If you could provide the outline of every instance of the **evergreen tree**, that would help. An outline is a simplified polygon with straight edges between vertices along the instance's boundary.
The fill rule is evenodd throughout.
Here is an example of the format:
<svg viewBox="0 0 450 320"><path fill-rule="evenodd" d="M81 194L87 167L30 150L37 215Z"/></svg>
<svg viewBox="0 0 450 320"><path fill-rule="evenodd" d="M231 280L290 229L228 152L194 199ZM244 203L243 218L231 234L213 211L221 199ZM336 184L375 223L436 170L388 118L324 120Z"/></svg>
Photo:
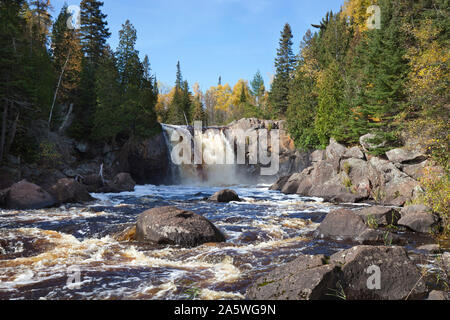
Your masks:
<svg viewBox="0 0 450 320"><path fill-rule="evenodd" d="M264 94L265 90L263 77L261 75L260 71L258 70L253 79L251 82L252 93L255 98L256 102L258 106L260 105L260 101Z"/></svg>
<svg viewBox="0 0 450 320"><path fill-rule="evenodd" d="M80 5L81 13L80 11L81 19L81 30L83 50L89 62L96 65L106 48L106 41L111 35L107 26L108 24L106 20L107 16L101 12L101 8L104 3L96 0L82 0Z"/></svg>
<svg viewBox="0 0 450 320"><path fill-rule="evenodd" d="M408 71L408 65L405 59L405 36L400 27L402 24L400 6L387 0L380 0L379 4L381 8L381 29L367 30L367 40L361 43L360 50L363 74L363 89L359 97L360 107L358 111L362 116L362 120L368 130L374 132L377 136L376 141L387 141L395 144L396 136L395 129L397 125L394 121L396 116L404 109L406 76ZM376 152L382 153L387 149L381 149Z"/></svg>
<svg viewBox="0 0 450 320"><path fill-rule="evenodd" d="M288 101L290 80L295 67L296 60L292 50L292 39L293 37L290 25L286 24L281 34L281 38L279 42L279 46L275 63L276 72L269 97L272 113L272 117L280 117L284 116L288 107Z"/></svg>

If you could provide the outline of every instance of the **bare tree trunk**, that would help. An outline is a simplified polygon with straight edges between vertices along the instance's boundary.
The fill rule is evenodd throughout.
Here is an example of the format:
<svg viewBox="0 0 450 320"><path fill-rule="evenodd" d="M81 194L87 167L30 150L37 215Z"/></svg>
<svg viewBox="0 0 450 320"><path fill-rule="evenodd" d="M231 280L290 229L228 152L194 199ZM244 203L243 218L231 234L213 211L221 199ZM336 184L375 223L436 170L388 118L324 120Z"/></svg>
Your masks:
<svg viewBox="0 0 450 320"><path fill-rule="evenodd" d="M63 122L58 130L59 134L63 134L66 129L68 125L67 125L70 118L72 114L73 110L73 103L71 103L69 107L69 109L65 117L64 118Z"/></svg>
<svg viewBox="0 0 450 320"><path fill-rule="evenodd" d="M51 120L52 119L53 111L57 96L60 86L64 72L70 57L70 52L69 52L64 65L61 71L58 82L55 92L54 96L53 101L50 112L48 123L49 128L50 128Z"/></svg>
<svg viewBox="0 0 450 320"><path fill-rule="evenodd" d="M4 106L4 109L2 119L2 126L0 140L0 162L2 162L4 154L5 141L6 137L7 118L8 114L8 102L6 102Z"/></svg>
<svg viewBox="0 0 450 320"><path fill-rule="evenodd" d="M12 125L9 136L8 141L6 145L5 153L6 157L9 153L12 145L14 141L17 130L17 127L20 116L20 112L18 112L16 117Z"/></svg>

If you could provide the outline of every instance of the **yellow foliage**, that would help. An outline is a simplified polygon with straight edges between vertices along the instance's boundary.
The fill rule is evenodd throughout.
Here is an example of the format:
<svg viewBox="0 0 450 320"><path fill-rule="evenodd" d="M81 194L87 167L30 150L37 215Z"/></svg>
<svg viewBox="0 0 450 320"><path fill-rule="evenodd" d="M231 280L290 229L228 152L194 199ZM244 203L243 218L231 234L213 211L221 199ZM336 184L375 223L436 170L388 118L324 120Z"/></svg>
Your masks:
<svg viewBox="0 0 450 320"><path fill-rule="evenodd" d="M379 2L376 0L347 0L344 4L341 14L347 19L355 25L357 30L361 32L367 30L367 21L371 14L366 11L371 5L375 5Z"/></svg>

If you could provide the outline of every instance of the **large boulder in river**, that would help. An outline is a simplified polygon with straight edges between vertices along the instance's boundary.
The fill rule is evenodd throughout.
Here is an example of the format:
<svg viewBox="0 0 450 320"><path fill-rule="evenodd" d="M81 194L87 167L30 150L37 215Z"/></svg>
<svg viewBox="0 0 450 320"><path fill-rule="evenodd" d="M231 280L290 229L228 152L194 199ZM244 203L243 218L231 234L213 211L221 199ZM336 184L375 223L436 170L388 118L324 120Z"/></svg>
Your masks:
<svg viewBox="0 0 450 320"><path fill-rule="evenodd" d="M217 192L209 198L210 201L214 201L222 203L225 203L235 201L240 202L241 200L238 195L234 190L226 189Z"/></svg>
<svg viewBox="0 0 450 320"><path fill-rule="evenodd" d="M367 225L366 225L364 221L355 211L344 209L340 209L328 213L324 220L319 226L315 233L316 237L325 238L350 239L355 239L369 229Z"/></svg>
<svg viewBox="0 0 450 320"><path fill-rule="evenodd" d="M437 216L432 213L429 208L423 205L413 205L402 208L401 213L402 218L398 221L398 225L405 226L414 231L422 233L431 233L437 225L439 220Z"/></svg>
<svg viewBox="0 0 450 320"><path fill-rule="evenodd" d="M313 256L301 255L300 257L291 262L279 267L258 279L247 291L247 297L252 300L325 300L336 299L334 290L339 279L339 268L334 265L326 265L326 257L322 255Z"/></svg>
<svg viewBox="0 0 450 320"><path fill-rule="evenodd" d="M90 195L85 186L72 179L65 178L60 180L50 189L50 193L58 203L77 203L86 202L94 200Z"/></svg>
<svg viewBox="0 0 450 320"><path fill-rule="evenodd" d="M427 289L424 281L418 268L409 257L405 249L401 247L391 246L357 246L331 256L329 263L339 265L342 271L341 282L342 288L348 300L387 300L424 299L427 294ZM376 280L380 280L378 284Z"/></svg>
<svg viewBox="0 0 450 320"><path fill-rule="evenodd" d="M7 194L5 203L7 208L12 209L40 209L44 208L51 207L55 204L55 200L50 194L40 187L36 185L25 180L19 182L12 185Z"/></svg>
<svg viewBox="0 0 450 320"><path fill-rule="evenodd" d="M136 231L136 240L141 241L146 241L157 244L179 245L183 247L193 247L210 242L225 242L225 236L208 220L202 216L190 211L184 210L172 206L170 207L161 207L148 210L140 214L137 222Z"/></svg>
<svg viewBox="0 0 450 320"><path fill-rule="evenodd" d="M395 209L391 207L375 206L370 206L354 212L358 215L363 219L365 223L369 225L371 224L375 224L379 226L387 226L389 225L396 226L400 217L399 212Z"/></svg>
<svg viewBox="0 0 450 320"><path fill-rule="evenodd" d="M98 192L103 193L111 193L130 192L134 191L135 186L135 182L134 181L129 173L119 173L114 177L112 181L108 181L105 186L99 188Z"/></svg>

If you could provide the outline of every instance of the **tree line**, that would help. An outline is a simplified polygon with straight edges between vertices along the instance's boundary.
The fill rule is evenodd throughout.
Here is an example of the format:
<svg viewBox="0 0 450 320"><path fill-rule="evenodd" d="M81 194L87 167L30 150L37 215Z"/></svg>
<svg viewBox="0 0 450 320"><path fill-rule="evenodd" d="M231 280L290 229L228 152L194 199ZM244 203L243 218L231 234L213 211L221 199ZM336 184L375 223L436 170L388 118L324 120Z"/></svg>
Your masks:
<svg viewBox="0 0 450 320"><path fill-rule="evenodd" d="M82 0L80 6L80 16L79 27L65 4L54 22L49 12L52 8L50 0L1 0L0 5L0 99L2 107L0 118L1 129L0 136L0 162L10 154L19 155L29 161L34 161L36 156L40 151L32 129L38 127L61 133L65 132L72 137L79 140L116 144L135 137L149 137L159 130L156 120L155 106L158 94L156 77L152 75L148 55L141 61L135 47L137 32L129 20L124 23L119 33L119 46L114 50L106 43L111 34L107 26L106 16L102 11L103 2L95 0Z"/></svg>

